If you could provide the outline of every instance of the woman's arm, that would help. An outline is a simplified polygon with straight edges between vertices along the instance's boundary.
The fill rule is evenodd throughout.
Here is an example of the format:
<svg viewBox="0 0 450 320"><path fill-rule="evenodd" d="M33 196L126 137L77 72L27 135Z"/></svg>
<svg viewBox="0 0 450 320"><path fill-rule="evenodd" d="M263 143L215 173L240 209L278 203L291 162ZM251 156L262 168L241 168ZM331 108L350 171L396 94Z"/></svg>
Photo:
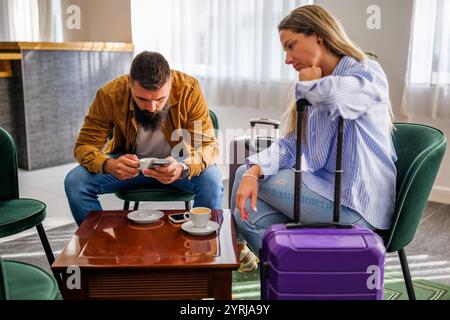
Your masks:
<svg viewBox="0 0 450 320"><path fill-rule="evenodd" d="M296 139L295 134L289 134L274 141L270 147L258 153L247 158L246 163L248 168L255 164L260 167L260 174L264 176L263 179L267 179L268 177L277 173L281 168L291 168L295 164L296 144Z"/></svg>
<svg viewBox="0 0 450 320"><path fill-rule="evenodd" d="M258 211L256 207L258 190L258 178L263 175L263 179L267 179L271 175L276 174L280 168L292 167L295 162L295 136L292 134L278 139L268 148L246 159L247 170L243 177L236 193L236 206L240 211L241 217L244 221L249 219L249 214L245 207L246 199L251 198L251 206L254 212Z"/></svg>
<svg viewBox="0 0 450 320"><path fill-rule="evenodd" d="M340 115L345 119L353 120L364 114L371 105L388 100L388 87L386 77L380 66L376 63L358 63L355 67L349 70L348 75L340 76L327 76L320 79L308 81L298 81L296 88L296 99L306 98L313 106L329 109L332 120Z"/></svg>

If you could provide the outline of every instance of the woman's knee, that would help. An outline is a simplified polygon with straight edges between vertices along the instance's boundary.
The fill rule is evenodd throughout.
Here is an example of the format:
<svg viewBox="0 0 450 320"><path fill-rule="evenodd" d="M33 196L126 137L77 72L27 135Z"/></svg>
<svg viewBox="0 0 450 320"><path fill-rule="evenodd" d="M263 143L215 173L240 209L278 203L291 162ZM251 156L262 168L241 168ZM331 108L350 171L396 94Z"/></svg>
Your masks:
<svg viewBox="0 0 450 320"><path fill-rule="evenodd" d="M247 170L247 166L245 165L241 165L237 170L235 174L235 177L234 184L239 184L242 179L243 175Z"/></svg>
<svg viewBox="0 0 450 320"><path fill-rule="evenodd" d="M240 210L236 208L233 211L232 209L232 214L233 218L237 225L239 225L242 221L240 213Z"/></svg>
<svg viewBox="0 0 450 320"><path fill-rule="evenodd" d="M246 165L243 165L239 167L235 174L235 179L231 190L233 194L235 193L241 182L243 177L243 175L246 171L247 169Z"/></svg>

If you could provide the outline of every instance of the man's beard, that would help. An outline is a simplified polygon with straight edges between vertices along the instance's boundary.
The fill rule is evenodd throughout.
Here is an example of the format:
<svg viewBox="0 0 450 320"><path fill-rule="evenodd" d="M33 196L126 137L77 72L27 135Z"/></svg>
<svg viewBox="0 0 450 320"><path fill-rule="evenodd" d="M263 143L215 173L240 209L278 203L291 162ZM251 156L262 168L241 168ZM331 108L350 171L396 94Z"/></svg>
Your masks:
<svg viewBox="0 0 450 320"><path fill-rule="evenodd" d="M140 110L135 103L134 108L136 119L139 125L146 131L154 131L160 129L162 125L165 121L167 117L168 112L168 108L166 105L160 112L150 112L146 110Z"/></svg>

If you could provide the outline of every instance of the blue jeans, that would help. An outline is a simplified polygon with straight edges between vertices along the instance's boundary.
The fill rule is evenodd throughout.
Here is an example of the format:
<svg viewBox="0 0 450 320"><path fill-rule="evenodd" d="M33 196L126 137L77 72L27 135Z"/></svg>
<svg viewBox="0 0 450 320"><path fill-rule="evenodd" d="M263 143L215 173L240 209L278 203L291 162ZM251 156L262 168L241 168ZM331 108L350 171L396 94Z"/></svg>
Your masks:
<svg viewBox="0 0 450 320"><path fill-rule="evenodd" d="M90 173L83 166L78 166L71 170L65 178L65 190L73 217L78 225L85 219L90 211L97 210L103 210L98 199L98 195L112 193L125 190L142 187L158 188L170 186L171 188L194 193L194 206L200 206L215 209L220 209L222 205L223 189L221 174L217 166L210 166L199 175L188 179L177 180L170 184L166 185L153 178L144 176L141 172L138 176L125 180L120 180L110 174L102 174Z"/></svg>
<svg viewBox="0 0 450 320"><path fill-rule="evenodd" d="M240 211L235 206L235 200L237 189L246 170L246 166L244 165L238 169L233 187L231 202L231 211L234 217L238 239L242 242L246 241L248 245L253 252L258 253L262 245L262 238L268 226L275 224L286 223L293 220L294 192L294 171L289 169L280 170L277 174L264 181L259 182L257 205L257 213L251 209L251 200L247 198L246 209L249 213L249 221L243 221L240 216ZM300 223L328 222L332 222L333 218L333 202L312 191L302 183L301 208ZM359 213L342 205L341 209L340 222L345 223L361 225L373 230L376 230L369 223L365 221ZM304 171L302 175L311 174Z"/></svg>

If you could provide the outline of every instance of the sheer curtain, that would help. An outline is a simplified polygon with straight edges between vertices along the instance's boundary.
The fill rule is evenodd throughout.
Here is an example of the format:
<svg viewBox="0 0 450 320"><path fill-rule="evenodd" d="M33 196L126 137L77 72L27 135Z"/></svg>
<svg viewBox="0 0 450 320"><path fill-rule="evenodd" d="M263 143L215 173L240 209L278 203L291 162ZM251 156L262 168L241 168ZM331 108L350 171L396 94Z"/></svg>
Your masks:
<svg viewBox="0 0 450 320"><path fill-rule="evenodd" d="M402 111L406 116L411 115L418 115L433 118L450 118L450 1L446 0L414 0L414 6L408 70L402 103Z"/></svg>
<svg viewBox="0 0 450 320"><path fill-rule="evenodd" d="M60 0L0 0L0 41L51 41L55 42L62 41L62 20L60 4Z"/></svg>
<svg viewBox="0 0 450 320"><path fill-rule="evenodd" d="M210 105L223 105L282 109L286 106L288 92L296 77L295 72L284 64L284 54L279 39L277 27L280 20L296 7L313 2L308 0L225 0L131 0L132 18L132 35L136 53L145 50L160 52L167 58L172 68L180 70L196 77L200 80L203 90Z"/></svg>

